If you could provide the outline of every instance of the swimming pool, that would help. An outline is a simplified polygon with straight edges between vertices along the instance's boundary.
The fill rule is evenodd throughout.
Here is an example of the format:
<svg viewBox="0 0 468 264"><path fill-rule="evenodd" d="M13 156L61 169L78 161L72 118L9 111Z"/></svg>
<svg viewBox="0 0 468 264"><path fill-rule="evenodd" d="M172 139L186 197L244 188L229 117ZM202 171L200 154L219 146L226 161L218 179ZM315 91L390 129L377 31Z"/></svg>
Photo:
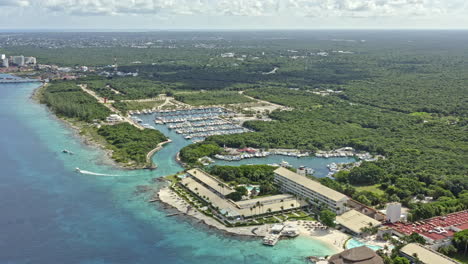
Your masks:
<svg viewBox="0 0 468 264"><path fill-rule="evenodd" d="M382 247L374 245L371 245L365 244L355 239L349 239L346 244L346 248L349 249L362 246L366 246L371 249L375 251L376 251L383 248Z"/></svg>

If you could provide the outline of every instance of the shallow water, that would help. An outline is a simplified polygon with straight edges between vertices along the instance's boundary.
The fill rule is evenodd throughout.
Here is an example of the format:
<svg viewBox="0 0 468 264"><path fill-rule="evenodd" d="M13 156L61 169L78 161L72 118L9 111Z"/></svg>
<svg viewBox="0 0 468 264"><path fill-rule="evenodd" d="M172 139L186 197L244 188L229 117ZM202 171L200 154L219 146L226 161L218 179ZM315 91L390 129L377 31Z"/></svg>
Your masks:
<svg viewBox="0 0 468 264"><path fill-rule="evenodd" d="M189 141L174 139L175 133L161 127L157 127L174 140L155 155L153 160L160 166L154 171L144 170L132 171L120 170L106 164L101 150L83 144L75 132L64 125L51 115L44 106L36 104L29 97L38 84L0 84L0 200L0 263L42 263L46 264L61 263L99 264L104 263L294 263L305 263L305 256L316 255L321 256L333 253L327 246L315 240L304 238L280 241L274 248L262 246L260 240L231 237L205 227L188 218L166 217L168 213L161 205L147 203L149 193L136 194L135 190L141 185L156 187L160 183L152 183L153 178L177 172L182 169L174 159L175 153ZM75 172L76 166L92 174L80 174ZM62 154L63 148L72 151L74 155ZM115 177L107 175L126 176Z"/></svg>

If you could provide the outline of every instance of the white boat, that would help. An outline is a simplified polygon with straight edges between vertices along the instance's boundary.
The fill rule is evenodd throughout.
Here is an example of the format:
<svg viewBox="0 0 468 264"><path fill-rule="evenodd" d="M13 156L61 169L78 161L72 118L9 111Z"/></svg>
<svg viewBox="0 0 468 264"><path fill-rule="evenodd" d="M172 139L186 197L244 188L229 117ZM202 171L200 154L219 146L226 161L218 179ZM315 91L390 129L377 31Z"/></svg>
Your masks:
<svg viewBox="0 0 468 264"><path fill-rule="evenodd" d="M81 171L77 166L75 169L76 172L81 173Z"/></svg>

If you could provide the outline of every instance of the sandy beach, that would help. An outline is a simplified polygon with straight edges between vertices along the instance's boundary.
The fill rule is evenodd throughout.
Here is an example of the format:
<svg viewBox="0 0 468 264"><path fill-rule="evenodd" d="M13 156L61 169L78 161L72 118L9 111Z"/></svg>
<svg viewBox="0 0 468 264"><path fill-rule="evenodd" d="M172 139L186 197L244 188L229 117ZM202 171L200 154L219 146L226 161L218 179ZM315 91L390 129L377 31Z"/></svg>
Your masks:
<svg viewBox="0 0 468 264"><path fill-rule="evenodd" d="M189 204L185 200L181 198L173 191L168 186L160 190L157 195L161 202L178 210L181 214L195 218L207 225L230 234L242 236L262 237L266 235L272 226L272 224L267 224L254 226L240 227L227 227L210 217L205 215L194 208L187 210ZM337 252L342 252L345 241L349 238L349 236L335 229L321 230L314 230L308 226L318 225L319 223L315 221L287 221L283 224L293 224L297 226L301 236L303 236L321 241L321 242L326 244Z"/></svg>

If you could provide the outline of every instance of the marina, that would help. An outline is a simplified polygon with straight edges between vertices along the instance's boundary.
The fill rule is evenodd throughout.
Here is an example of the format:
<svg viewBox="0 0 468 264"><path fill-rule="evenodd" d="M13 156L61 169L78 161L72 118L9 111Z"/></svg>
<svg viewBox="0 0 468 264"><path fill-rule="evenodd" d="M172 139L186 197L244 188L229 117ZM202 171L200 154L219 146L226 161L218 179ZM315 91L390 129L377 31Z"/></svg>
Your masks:
<svg viewBox="0 0 468 264"><path fill-rule="evenodd" d="M196 143L202 141L209 136L235 134L249 132L250 130L239 125L231 122L225 119L234 116L235 113L220 107L208 107L206 108L176 109L177 110L153 110L133 111L132 113L131 119L138 123L143 123L142 119L136 115L152 114L154 117L154 123L158 125L164 125L178 134L180 134L186 139ZM141 124L145 127L152 127L148 124Z"/></svg>

